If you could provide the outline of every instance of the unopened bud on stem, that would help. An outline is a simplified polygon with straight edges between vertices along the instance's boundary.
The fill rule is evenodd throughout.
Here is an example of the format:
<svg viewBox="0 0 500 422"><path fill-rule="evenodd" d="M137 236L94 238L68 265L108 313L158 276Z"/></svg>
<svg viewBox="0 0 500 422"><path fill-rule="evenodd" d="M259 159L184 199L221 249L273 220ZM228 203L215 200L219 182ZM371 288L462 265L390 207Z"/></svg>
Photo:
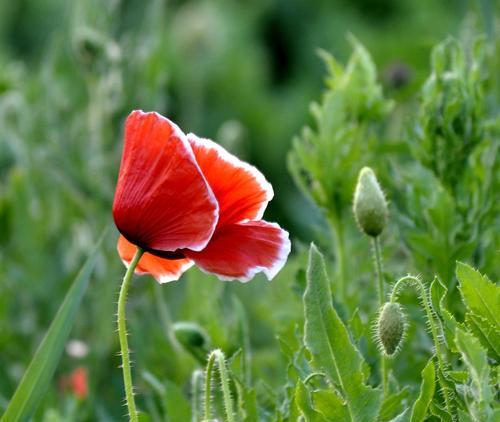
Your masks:
<svg viewBox="0 0 500 422"><path fill-rule="evenodd" d="M388 214L388 206L383 192L372 169L367 166L361 169L355 191L353 209L356 220L361 230L366 234L370 236L377 237L383 230L387 222Z"/></svg>
<svg viewBox="0 0 500 422"><path fill-rule="evenodd" d="M386 302L383 306L380 312L377 322L375 336L376 334L376 340L382 352L389 356L394 356L400 349L404 336L406 328L406 322L405 315L398 302Z"/></svg>

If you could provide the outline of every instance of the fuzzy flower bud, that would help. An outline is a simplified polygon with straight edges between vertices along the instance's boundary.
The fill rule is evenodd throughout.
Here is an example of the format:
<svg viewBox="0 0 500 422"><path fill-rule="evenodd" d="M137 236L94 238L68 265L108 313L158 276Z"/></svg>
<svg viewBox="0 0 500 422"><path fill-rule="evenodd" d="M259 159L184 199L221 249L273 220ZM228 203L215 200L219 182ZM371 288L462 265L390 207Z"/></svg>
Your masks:
<svg viewBox="0 0 500 422"><path fill-rule="evenodd" d="M393 302L386 302L383 306L380 312L377 322L375 336L376 334L376 340L382 352L389 356L394 356L399 351L404 337L406 326L406 322L405 315L399 303Z"/></svg>
<svg viewBox="0 0 500 422"><path fill-rule="evenodd" d="M355 191L353 209L357 224L364 233L370 236L376 237L381 234L387 222L388 214L388 206L383 192L372 169L368 167L363 167L360 172L357 185Z"/></svg>

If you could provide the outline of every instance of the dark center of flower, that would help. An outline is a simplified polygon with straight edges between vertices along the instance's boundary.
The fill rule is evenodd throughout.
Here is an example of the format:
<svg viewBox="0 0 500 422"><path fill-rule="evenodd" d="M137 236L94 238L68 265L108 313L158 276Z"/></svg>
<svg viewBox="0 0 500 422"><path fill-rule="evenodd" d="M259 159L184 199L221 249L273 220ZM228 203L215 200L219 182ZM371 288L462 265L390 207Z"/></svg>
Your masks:
<svg viewBox="0 0 500 422"><path fill-rule="evenodd" d="M172 260L184 259L186 257L185 256L181 249L179 249L175 251L165 251L150 249L144 249L146 253L147 252L159 257Z"/></svg>

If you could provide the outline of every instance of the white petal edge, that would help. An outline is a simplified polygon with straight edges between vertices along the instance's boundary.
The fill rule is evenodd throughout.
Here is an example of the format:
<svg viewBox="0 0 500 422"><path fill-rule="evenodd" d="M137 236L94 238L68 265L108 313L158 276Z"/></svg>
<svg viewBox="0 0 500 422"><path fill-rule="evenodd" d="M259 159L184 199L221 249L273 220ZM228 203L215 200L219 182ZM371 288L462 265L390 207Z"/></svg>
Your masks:
<svg viewBox="0 0 500 422"><path fill-rule="evenodd" d="M167 274L163 275L158 278L155 278L158 283L163 284L174 281L176 281L181 277L183 273L189 269L194 265L194 261L189 261L184 264L181 267L177 274L173 275L169 275Z"/></svg>
<svg viewBox="0 0 500 422"><path fill-rule="evenodd" d="M265 209L274 196L274 192L272 186L261 172L254 166L243 161L229 152L217 143L207 138L201 138L191 132L187 136L188 142L193 141L194 143L203 147L207 147L215 150L220 158L222 160L230 164L235 167L240 168L252 175L265 193L265 198L261 205L257 214L253 219L254 222L262 219ZM243 221L249 221L247 219Z"/></svg>
<svg viewBox="0 0 500 422"><path fill-rule="evenodd" d="M280 236L282 243L278 253L278 257L270 268L262 266L258 266L250 267L242 277L225 276L214 272L207 271L198 264L197 265L198 268L205 273L215 275L220 281L238 281L244 283L246 283L253 279L258 272L263 272L268 280L271 281L284 266L291 251L291 244L288 232L280 227L277 223L265 222L269 225L280 230Z"/></svg>

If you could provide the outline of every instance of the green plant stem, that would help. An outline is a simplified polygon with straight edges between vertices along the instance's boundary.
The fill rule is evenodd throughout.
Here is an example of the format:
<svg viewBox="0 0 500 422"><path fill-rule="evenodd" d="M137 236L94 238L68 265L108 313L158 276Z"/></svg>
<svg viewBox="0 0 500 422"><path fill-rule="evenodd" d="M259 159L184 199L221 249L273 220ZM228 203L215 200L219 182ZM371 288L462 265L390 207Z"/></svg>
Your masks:
<svg viewBox="0 0 500 422"><path fill-rule="evenodd" d="M203 374L202 370L197 369L193 373L191 379L191 398L192 418L192 422L198 422L200 419L201 403L200 401L202 396L201 395L202 382Z"/></svg>
<svg viewBox="0 0 500 422"><path fill-rule="evenodd" d="M346 297L345 285L346 283L346 276L345 272L346 268L345 261L345 245L343 227L339 219L334 215L331 214L327 217L332 231L335 250L337 282L337 287L335 290L338 296L338 301L344 304Z"/></svg>
<svg viewBox="0 0 500 422"><path fill-rule="evenodd" d="M442 360L441 349L437 329L432 312L430 302L428 295L427 290L421 280L417 277L412 276L408 275L398 280L395 284L392 291L390 299L391 302L395 302L397 298L398 292L404 285L409 283L411 285L417 286L421 297L421 299L429 324L433 341L435 345L437 358L442 364Z"/></svg>
<svg viewBox="0 0 500 422"><path fill-rule="evenodd" d="M211 409L212 395L212 378L213 368L217 365L220 379L225 411L227 419L227 422L235 422L234 413L233 402L229 385L229 377L226 365L225 357L222 351L217 349L210 353L206 367L205 380L204 418L204 420L210 420L212 415Z"/></svg>
<svg viewBox="0 0 500 422"><path fill-rule="evenodd" d="M372 238L373 252L374 256L375 270L377 278L377 287L379 303L379 309L381 309L385 301L385 297L383 275L382 256L381 258L379 238L378 236ZM380 361L381 379L384 396L387 396L388 392L388 374L387 359L382 352Z"/></svg>
<svg viewBox="0 0 500 422"><path fill-rule="evenodd" d="M126 326L126 303L127 295L134 271L143 253L142 249L138 248L129 266L123 279L118 302L118 329L122 360L122 368L126 397L126 401L129 413L129 420L133 422L138 422L138 417L134 397L129 351Z"/></svg>
<svg viewBox="0 0 500 422"><path fill-rule="evenodd" d="M438 373L442 368L446 368L446 363L443 357L441 345L439 338L438 329L436 325L432 310L430 299L426 288L421 280L417 277L409 275L401 278L394 284L390 298L390 300L393 304L397 299L397 296L400 289L406 284L413 286L416 286L420 294L421 300L431 332L432 339L435 346L436 355L438 362ZM443 396L448 413L453 416L452 407L447 394L448 388L442 380L440 376L437 376L443 395Z"/></svg>
<svg viewBox="0 0 500 422"><path fill-rule="evenodd" d="M385 301L385 297L383 275L383 270L379 239L377 236L372 239L375 267L377 278L377 288L378 292L379 304L381 307Z"/></svg>

